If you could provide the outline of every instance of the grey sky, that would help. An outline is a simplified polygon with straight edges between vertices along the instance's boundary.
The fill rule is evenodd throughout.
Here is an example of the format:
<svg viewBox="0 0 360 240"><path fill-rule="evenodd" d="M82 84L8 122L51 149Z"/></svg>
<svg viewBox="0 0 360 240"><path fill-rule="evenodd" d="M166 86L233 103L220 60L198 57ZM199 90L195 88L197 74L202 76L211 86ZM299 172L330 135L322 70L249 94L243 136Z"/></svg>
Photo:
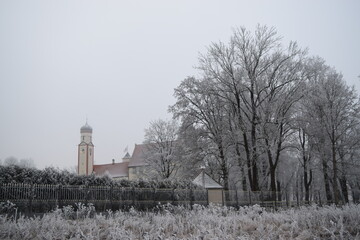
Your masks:
<svg viewBox="0 0 360 240"><path fill-rule="evenodd" d="M195 75L198 53L203 52L211 42L228 41L234 27L241 26L253 30L258 23L276 27L286 44L293 39L303 48L308 47L310 55L319 55L343 74L347 82L360 90L360 26L360 1L303 1L211 1L207 0L187 1L72 1L32 1L0 0L0 160L12 155L18 158L32 158L38 167L53 166L62 168L77 165L77 145L80 140L80 129L88 115L88 122L93 128L93 141L95 145L95 163L110 163L112 158L120 160L127 144L131 152L135 143L143 142L144 130L150 121L160 118L167 119L171 117L167 112L168 106L174 103L173 91L187 75Z"/></svg>

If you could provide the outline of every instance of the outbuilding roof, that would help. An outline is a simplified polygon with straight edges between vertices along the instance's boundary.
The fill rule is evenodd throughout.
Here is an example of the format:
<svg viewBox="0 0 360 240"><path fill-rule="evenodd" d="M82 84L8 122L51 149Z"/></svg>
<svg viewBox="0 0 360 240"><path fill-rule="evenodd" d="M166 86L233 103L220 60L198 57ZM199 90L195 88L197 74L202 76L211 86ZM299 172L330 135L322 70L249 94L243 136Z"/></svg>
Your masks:
<svg viewBox="0 0 360 240"><path fill-rule="evenodd" d="M201 186L207 189L222 189L223 187L213 179L207 174L206 175L205 171L201 171L199 175L193 180L193 183Z"/></svg>

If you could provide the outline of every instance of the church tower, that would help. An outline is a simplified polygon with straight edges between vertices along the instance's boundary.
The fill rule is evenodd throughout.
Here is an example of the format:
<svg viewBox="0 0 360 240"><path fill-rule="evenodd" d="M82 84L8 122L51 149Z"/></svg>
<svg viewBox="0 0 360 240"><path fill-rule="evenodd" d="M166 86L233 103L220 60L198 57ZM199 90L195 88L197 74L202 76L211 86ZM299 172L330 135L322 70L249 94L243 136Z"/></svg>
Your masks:
<svg viewBox="0 0 360 240"><path fill-rule="evenodd" d="M94 158L94 146L92 142L92 128L88 125L87 121L86 124L80 128L81 138L80 143L78 146L78 174L81 175L89 175L93 172Z"/></svg>

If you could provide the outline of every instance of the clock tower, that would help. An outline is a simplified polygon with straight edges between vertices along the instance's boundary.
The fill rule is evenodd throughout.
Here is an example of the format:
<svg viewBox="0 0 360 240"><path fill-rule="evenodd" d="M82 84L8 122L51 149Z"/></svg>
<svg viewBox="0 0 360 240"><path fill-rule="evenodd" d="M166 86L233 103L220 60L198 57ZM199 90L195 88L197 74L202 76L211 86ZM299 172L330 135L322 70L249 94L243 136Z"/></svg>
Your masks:
<svg viewBox="0 0 360 240"><path fill-rule="evenodd" d="M81 127L80 131L81 135L80 143L78 146L78 168L77 170L79 175L89 175L93 172L94 158L94 146L92 142L92 128L88 125L87 121L85 125Z"/></svg>

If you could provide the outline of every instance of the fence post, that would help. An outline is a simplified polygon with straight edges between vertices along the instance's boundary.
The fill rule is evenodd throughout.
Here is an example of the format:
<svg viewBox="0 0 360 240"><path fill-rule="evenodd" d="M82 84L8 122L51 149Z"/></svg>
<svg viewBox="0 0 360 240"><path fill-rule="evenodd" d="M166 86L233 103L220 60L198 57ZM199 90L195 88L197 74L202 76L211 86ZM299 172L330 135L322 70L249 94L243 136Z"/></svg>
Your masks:
<svg viewBox="0 0 360 240"><path fill-rule="evenodd" d="M249 197L249 205L251 205L252 204L251 193L249 189L248 193Z"/></svg>
<svg viewBox="0 0 360 240"><path fill-rule="evenodd" d="M88 187L89 186L85 185L85 190L84 188L85 192L85 205L89 204L88 203Z"/></svg>
<svg viewBox="0 0 360 240"><path fill-rule="evenodd" d="M207 206L209 206L209 191L210 190L206 189L206 196Z"/></svg>
<svg viewBox="0 0 360 240"><path fill-rule="evenodd" d="M193 208L194 196L193 189L194 188L190 187L190 205L191 211Z"/></svg>
<svg viewBox="0 0 360 240"><path fill-rule="evenodd" d="M61 188L62 190L62 185L59 185L57 190L58 192L57 199L59 208L63 207L62 206L62 200L61 202L62 198L62 193Z"/></svg>
<svg viewBox="0 0 360 240"><path fill-rule="evenodd" d="M131 194L132 192L132 206L135 206L135 188L134 187L130 188L132 189Z"/></svg>
<svg viewBox="0 0 360 240"><path fill-rule="evenodd" d="M34 190L33 185L35 184L31 184L30 187L29 196L28 194L29 198L29 213L32 213L32 206L33 194Z"/></svg>
<svg viewBox="0 0 360 240"><path fill-rule="evenodd" d="M175 190L173 187L171 194L172 194L171 198L172 196L172 205L176 205L174 204L175 202Z"/></svg>
<svg viewBox="0 0 360 240"><path fill-rule="evenodd" d="M0 184L0 201L4 201L5 199L5 198L4 194L5 196L4 192L5 194L4 190L4 186L3 185L5 184L1 183Z"/></svg>
<svg viewBox="0 0 360 240"><path fill-rule="evenodd" d="M287 190L285 193L285 197L287 209L289 206L289 198Z"/></svg>
<svg viewBox="0 0 360 240"><path fill-rule="evenodd" d="M226 193L225 190L222 190L222 206L226 206L225 200L226 202L226 195L225 197Z"/></svg>
<svg viewBox="0 0 360 240"><path fill-rule="evenodd" d="M155 209L156 203L156 189L154 186L153 191L153 206Z"/></svg>
<svg viewBox="0 0 360 240"><path fill-rule="evenodd" d="M235 193L236 201L237 209L239 209L239 205L238 192L237 188L235 189Z"/></svg>
<svg viewBox="0 0 360 240"><path fill-rule="evenodd" d="M114 210L113 197L113 185L111 185L110 188L110 195L109 193L110 197L109 195L110 199L110 205L112 210Z"/></svg>
<svg viewBox="0 0 360 240"><path fill-rule="evenodd" d="M58 206L59 206L58 198L59 192L58 185L56 188L54 185L54 196L55 200L54 198L55 202L55 207Z"/></svg>
<svg viewBox="0 0 360 240"><path fill-rule="evenodd" d="M274 200L273 203L273 207L275 211L277 208L277 193L275 190L274 193L275 198L272 200Z"/></svg>

